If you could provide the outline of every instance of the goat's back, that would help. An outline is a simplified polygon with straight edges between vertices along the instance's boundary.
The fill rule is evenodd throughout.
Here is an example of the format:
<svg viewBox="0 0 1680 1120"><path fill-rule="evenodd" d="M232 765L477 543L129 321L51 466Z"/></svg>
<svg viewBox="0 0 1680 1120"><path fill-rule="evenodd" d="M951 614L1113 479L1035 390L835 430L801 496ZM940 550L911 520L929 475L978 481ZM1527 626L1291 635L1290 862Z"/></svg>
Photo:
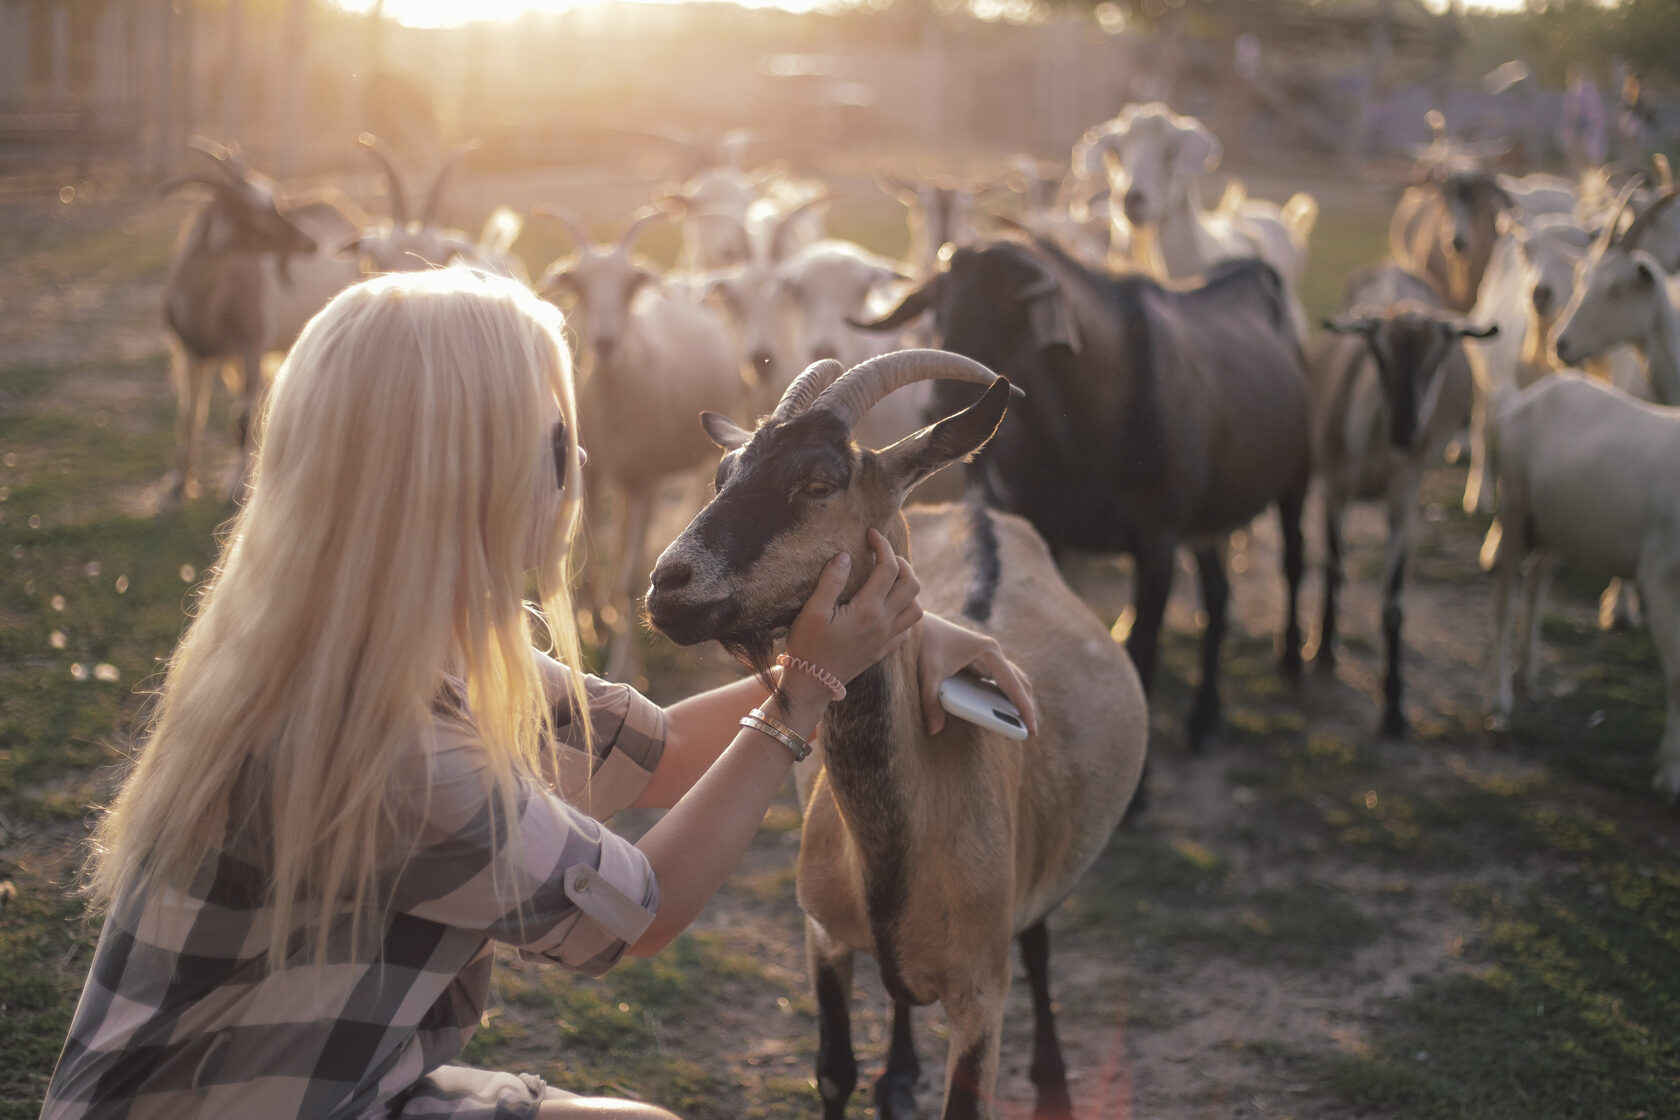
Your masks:
<svg viewBox="0 0 1680 1120"><path fill-rule="evenodd" d="M948 722L972 740L979 755L968 763L992 771L992 780L1014 783L1017 792L1015 933L1034 922L1064 897L1101 850L1123 815L1141 776L1148 734L1146 703L1132 662L1094 613L1065 583L1043 540L1025 519L964 503L907 508L912 560L922 584L922 603L929 610L996 636L1007 655L1032 679L1041 732L1021 743ZM941 752L958 749L949 730L931 744Z"/></svg>

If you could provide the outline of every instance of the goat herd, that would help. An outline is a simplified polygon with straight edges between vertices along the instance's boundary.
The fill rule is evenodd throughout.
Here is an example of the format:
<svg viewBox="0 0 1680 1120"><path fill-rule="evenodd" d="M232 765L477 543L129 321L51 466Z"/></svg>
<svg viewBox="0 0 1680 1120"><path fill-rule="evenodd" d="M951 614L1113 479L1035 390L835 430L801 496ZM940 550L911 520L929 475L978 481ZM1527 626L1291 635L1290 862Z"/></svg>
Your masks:
<svg viewBox="0 0 1680 1120"><path fill-rule="evenodd" d="M1680 490L1680 284L1680 209L1665 166L1598 170L1579 180L1498 172L1495 153L1436 132L1390 222L1391 257L1349 277L1339 309L1312 341L1297 290L1319 207L1306 193L1278 205L1251 199L1234 179L1211 210L1201 200L1221 147L1208 128L1157 103L1131 106L1086 133L1052 174L1024 160L1004 187L878 180L909 209L910 251L903 262L823 234L827 187L727 158L656 198L605 244L570 210L538 208L577 244L533 283L565 308L576 337L593 485L613 487L619 540L594 615L615 627L606 673L621 678L634 670L633 593L649 578L643 548L661 485L723 454L712 500L654 564L645 603L652 623L683 644L717 639L761 669L834 546L876 528L914 558L928 607L993 633L1035 680L1045 719L1028 767L1019 748L967 723L948 727L935 750L921 726L911 646L857 680L821 729L827 770L800 778L806 824L798 874L822 1026L817 1072L828 1117L838 1118L857 1080L846 1009L854 950L874 954L896 1007L893 1050L875 1096L882 1116L907 1115L916 1066L907 1022L911 1006L941 1001L951 1026L945 1116L984 1115L996 1072L1011 939L1020 938L1034 996L1037 1115L1068 1115L1067 1083L1050 1016L1044 919L1100 851L1141 781L1160 630L1181 542L1193 549L1207 621L1188 742L1204 750L1220 728L1219 649L1227 619L1226 539L1271 506L1279 511L1287 592L1282 669L1301 671L1302 512L1314 476L1323 493L1326 574L1316 662L1334 666L1344 510L1353 501L1383 501L1391 529L1383 577L1384 732L1403 733L1402 593L1422 475L1469 426L1466 510L1498 511L1482 559L1498 569L1496 713L1512 710L1511 581L1522 570L1528 599L1521 663L1535 673L1538 604L1552 555L1613 579L1604 608L1649 620L1668 680L1669 710L1655 786L1672 799L1680 789ZM330 295L366 272L464 263L529 279L512 249L523 219L501 207L477 237L440 227L435 218L456 151L412 214L391 154L362 137L389 180L390 220L373 224L340 201L290 201L231 150L197 140L211 167L183 178L214 191L182 237L169 273L165 316L177 342L178 444L172 491L191 493L211 371L231 358L243 362L242 438L260 403L262 356L285 345ZM1136 567L1128 658L1062 581L1054 560L1065 550L1130 554ZM640 232L665 217L681 221L680 259L667 271L631 255ZM1012 187L1009 216L984 210ZM585 516L608 509L590 492Z"/></svg>

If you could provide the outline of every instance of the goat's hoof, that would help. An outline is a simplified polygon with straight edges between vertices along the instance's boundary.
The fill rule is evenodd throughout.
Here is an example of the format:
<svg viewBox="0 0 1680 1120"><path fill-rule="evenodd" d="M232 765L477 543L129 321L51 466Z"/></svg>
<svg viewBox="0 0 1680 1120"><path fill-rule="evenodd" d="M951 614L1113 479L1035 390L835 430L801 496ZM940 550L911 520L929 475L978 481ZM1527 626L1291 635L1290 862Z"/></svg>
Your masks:
<svg viewBox="0 0 1680 1120"><path fill-rule="evenodd" d="M1384 712L1380 725L1381 736L1392 739L1404 739L1410 734L1410 726L1405 716L1399 710L1389 709Z"/></svg>
<svg viewBox="0 0 1680 1120"><path fill-rule="evenodd" d="M914 1096L915 1078L904 1074L884 1074L875 1082L873 1095L878 1120L914 1120L916 1114Z"/></svg>
<svg viewBox="0 0 1680 1120"><path fill-rule="evenodd" d="M1503 711L1495 711L1488 714L1484 721L1484 727L1491 735L1502 736L1508 734L1510 730L1510 717L1508 713Z"/></svg>
<svg viewBox="0 0 1680 1120"><path fill-rule="evenodd" d="M1329 677L1334 676L1337 666L1337 656L1333 649L1321 647L1313 659L1314 672L1321 677Z"/></svg>
<svg viewBox="0 0 1680 1120"><path fill-rule="evenodd" d="M1189 729L1187 737L1192 753L1199 757L1207 757L1217 752L1218 743L1218 721L1214 720L1206 728L1199 728L1194 725Z"/></svg>
<svg viewBox="0 0 1680 1120"><path fill-rule="evenodd" d="M1073 1112L1070 1098L1065 1086L1058 1089L1049 1090L1038 1095L1033 1114L1033 1120L1073 1120Z"/></svg>

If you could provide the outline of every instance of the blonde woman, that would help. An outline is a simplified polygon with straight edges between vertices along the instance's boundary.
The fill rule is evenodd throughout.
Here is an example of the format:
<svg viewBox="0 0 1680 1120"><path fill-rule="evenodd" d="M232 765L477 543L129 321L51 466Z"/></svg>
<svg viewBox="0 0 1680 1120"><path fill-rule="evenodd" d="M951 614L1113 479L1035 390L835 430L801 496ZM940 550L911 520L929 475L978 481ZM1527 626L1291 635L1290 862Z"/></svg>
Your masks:
<svg viewBox="0 0 1680 1120"><path fill-rule="evenodd" d="M485 1009L495 940L590 974L660 949L693 919L738 860L832 694L817 673L848 679L900 644L921 616L913 571L877 537L875 566L855 597L839 606L847 562L837 556L789 632L786 648L817 671L786 671L773 695L751 678L661 709L630 689L583 675L564 570L583 464L560 314L515 283L456 269L376 278L342 292L306 329L271 388L251 492L166 674L147 739L96 836L88 884L108 913L84 991L45 1101L44 1117L232 1117L670 1117L651 1105L573 1096L537 1078L453 1065ZM923 672L941 677L971 662L1000 678L1030 713L1030 691L987 639L928 616ZM597 822L628 805L671 809L633 845ZM532 650L531 619L539 612L558 660ZM542 602L534 611L522 598L534 568Z"/></svg>

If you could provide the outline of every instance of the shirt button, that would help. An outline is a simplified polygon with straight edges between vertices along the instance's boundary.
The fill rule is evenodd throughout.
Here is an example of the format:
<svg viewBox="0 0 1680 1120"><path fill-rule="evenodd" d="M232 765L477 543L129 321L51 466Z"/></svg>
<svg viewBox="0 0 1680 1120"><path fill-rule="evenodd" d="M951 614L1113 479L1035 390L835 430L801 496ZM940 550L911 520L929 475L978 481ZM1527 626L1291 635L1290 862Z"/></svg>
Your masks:
<svg viewBox="0 0 1680 1120"><path fill-rule="evenodd" d="M591 880L587 872L579 872L574 879L574 889L582 892L587 891Z"/></svg>

